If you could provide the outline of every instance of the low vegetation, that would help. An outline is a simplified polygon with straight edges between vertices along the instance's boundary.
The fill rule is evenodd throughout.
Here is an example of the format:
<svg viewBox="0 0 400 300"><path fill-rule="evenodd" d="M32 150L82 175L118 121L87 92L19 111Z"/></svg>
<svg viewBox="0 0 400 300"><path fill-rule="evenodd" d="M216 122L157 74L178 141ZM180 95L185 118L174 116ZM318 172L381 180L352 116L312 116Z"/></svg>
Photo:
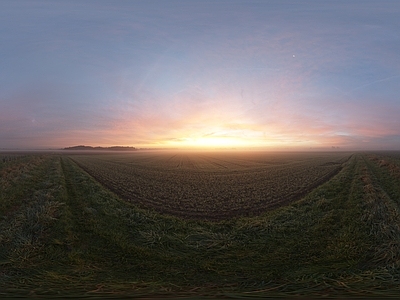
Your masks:
<svg viewBox="0 0 400 300"><path fill-rule="evenodd" d="M314 159L281 157L272 159L283 168L314 165L328 168L319 175L325 176L334 170L337 174L324 183L309 172L319 185L315 187L309 182L304 188L293 180L298 189L313 187L303 198L273 209L267 209L252 217L221 218L212 222L196 218L184 218L158 213L152 204L145 209L107 189L87 172L82 170L81 165L88 171L98 162L104 175L109 171L118 180L116 168L127 165L132 172L137 168L142 174L155 174L169 168L151 157L146 164L144 155L140 160L129 162L131 154L93 156L36 154L18 156L4 160L0 153L0 296L114 296L133 295L138 297L171 296L235 297L296 296L399 296L400 238L400 154L395 152L381 153L327 154ZM246 172L246 162L241 167L238 159L231 158L223 164L232 166L228 170L208 167L207 171L184 171L185 176L191 172L200 175L208 172L217 176ZM257 156L247 170L263 175L262 164L258 167L261 156ZM150 173L150 165L162 168ZM136 186L131 174L130 185ZM172 170L171 179L179 172Z"/></svg>

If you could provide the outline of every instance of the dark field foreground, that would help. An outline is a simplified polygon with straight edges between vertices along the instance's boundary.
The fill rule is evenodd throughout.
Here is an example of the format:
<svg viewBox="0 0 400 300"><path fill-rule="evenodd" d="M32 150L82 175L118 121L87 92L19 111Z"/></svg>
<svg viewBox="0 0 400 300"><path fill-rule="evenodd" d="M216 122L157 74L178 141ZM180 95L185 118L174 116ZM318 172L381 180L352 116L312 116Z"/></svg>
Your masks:
<svg viewBox="0 0 400 300"><path fill-rule="evenodd" d="M215 156L197 160L197 168L185 166L185 159L181 157L179 166L172 157L170 166L164 157L135 160L130 154L91 156L71 156L36 154L0 154L0 296L44 296L121 297L127 295L138 297L208 296L226 298L312 296L364 297L369 296L400 296L400 152L357 154L320 154L276 158L257 156L240 162L240 157L232 157L223 163ZM190 207L190 199L212 199L214 194L217 205L213 207L210 200ZM163 213L188 212L189 220L157 213L154 209ZM198 219L209 216L215 221L219 209L222 216L217 223ZM257 216L239 218L240 211L261 214ZM196 175L199 179L192 198L189 194ZM234 192L230 198L222 197L229 187ZM162 178L169 178L168 185L161 186ZM264 205L275 201L283 207ZM228 206L236 206L234 215ZM157 199L165 194L164 203ZM103 187L112 188L118 195ZM239 191L245 196L236 198ZM207 189L214 181L218 184Z"/></svg>

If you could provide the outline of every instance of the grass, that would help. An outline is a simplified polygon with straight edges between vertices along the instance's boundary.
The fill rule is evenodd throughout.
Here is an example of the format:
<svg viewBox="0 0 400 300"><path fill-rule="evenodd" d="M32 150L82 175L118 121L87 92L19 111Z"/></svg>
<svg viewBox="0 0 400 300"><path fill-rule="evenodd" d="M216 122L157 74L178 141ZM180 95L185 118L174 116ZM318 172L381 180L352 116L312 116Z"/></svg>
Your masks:
<svg viewBox="0 0 400 300"><path fill-rule="evenodd" d="M232 219L219 222L188 220L165 216L135 207L104 188L66 156L33 156L23 160L7 162L8 167L27 171L4 174L4 167L0 170L3 182L9 184L2 190L0 230L0 296L20 295L65 296L114 296L133 295L137 297L161 296L244 297L336 296L340 297L359 296L399 296L399 244L400 238L398 206L400 180L366 155L356 154L348 161L341 172L328 182L318 187L301 200L257 217Z"/></svg>

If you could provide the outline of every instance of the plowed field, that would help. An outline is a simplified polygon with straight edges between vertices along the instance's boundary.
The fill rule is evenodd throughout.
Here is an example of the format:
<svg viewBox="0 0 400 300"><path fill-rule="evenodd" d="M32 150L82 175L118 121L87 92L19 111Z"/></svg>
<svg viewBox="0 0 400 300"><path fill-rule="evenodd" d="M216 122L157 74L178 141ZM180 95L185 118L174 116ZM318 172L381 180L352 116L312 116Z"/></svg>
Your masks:
<svg viewBox="0 0 400 300"><path fill-rule="evenodd" d="M217 220L240 216L252 216L291 202L300 198L317 186L339 172L344 162L350 157L349 153L269 153L251 152L243 153L229 152L207 153L185 152L154 152L137 152L128 154L74 155L73 160L83 169L104 185L126 200L145 208L151 208L159 212L187 218L191 218Z"/></svg>

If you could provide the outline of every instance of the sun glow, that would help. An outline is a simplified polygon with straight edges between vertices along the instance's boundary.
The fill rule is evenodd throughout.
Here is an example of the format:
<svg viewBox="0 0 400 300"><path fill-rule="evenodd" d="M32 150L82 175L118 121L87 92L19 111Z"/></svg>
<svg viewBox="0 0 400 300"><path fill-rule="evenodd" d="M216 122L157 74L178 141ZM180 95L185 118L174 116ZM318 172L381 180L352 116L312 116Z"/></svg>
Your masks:
<svg viewBox="0 0 400 300"><path fill-rule="evenodd" d="M241 147L248 146L248 141L239 138L233 137L203 137L195 139L190 140L188 140L184 143L183 144L190 147L203 148L224 148Z"/></svg>
<svg viewBox="0 0 400 300"><path fill-rule="evenodd" d="M194 133L188 133L181 137L175 137L162 142L163 146L176 148L191 149L244 149L267 149L271 150L276 149L303 148L316 147L320 144L312 140L306 139L300 139L295 136L294 137L271 133L253 129L227 130L221 130L219 131L210 129L205 132L214 132L210 134Z"/></svg>
<svg viewBox="0 0 400 300"><path fill-rule="evenodd" d="M240 135L230 134L223 134L219 135L215 134L213 135L206 135L195 137L188 137L176 139L169 142L169 145L177 147L189 148L202 149L212 149L245 148L259 146L260 144L260 140Z"/></svg>
<svg viewBox="0 0 400 300"><path fill-rule="evenodd" d="M159 145L165 148L203 150L228 149L253 150L271 150L306 149L319 146L318 142L311 137L298 136L294 134L290 135L278 132L280 128L271 128L267 129L263 127L259 127L249 122L236 122L213 124L204 124L199 128L185 128L183 125L181 130L175 131L173 136L168 137L167 139L159 140Z"/></svg>

